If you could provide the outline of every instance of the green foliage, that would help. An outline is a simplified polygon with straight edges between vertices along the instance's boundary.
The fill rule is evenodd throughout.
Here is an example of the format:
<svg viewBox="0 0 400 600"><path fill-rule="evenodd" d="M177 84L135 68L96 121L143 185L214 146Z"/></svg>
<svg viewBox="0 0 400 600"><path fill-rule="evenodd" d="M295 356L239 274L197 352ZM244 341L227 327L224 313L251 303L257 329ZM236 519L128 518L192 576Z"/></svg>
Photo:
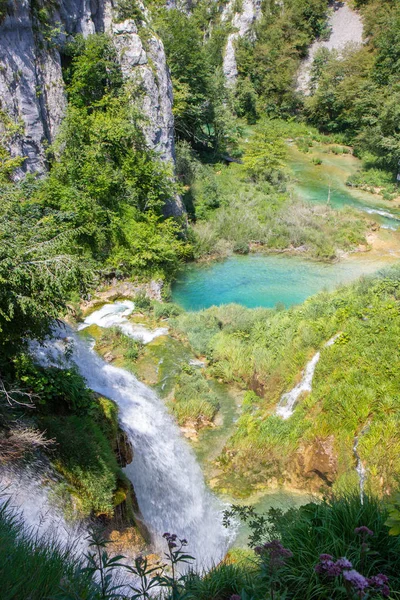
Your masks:
<svg viewBox="0 0 400 600"><path fill-rule="evenodd" d="M218 396L213 390L210 384L197 369L193 368L188 368L177 377L174 392L174 397L172 402L170 402L170 406L179 424L183 425L189 421L194 423L199 428L208 424L212 421L219 408Z"/></svg>
<svg viewBox="0 0 400 600"><path fill-rule="evenodd" d="M388 510L389 515L386 524L390 528L389 533L396 536L400 535L400 495L398 493L389 505L389 512Z"/></svg>
<svg viewBox="0 0 400 600"><path fill-rule="evenodd" d="M330 52L325 50L317 55L313 68L313 94L305 102L306 113L312 122L325 131L330 132L345 132L347 139L354 143L358 152L362 154L368 152L377 156L377 167L396 175L400 153L399 138L399 111L398 69L400 58L400 38L399 34L400 10L397 2L358 2L364 14L367 43L363 48L349 47L345 53Z"/></svg>
<svg viewBox="0 0 400 600"><path fill-rule="evenodd" d="M143 12L138 4L136 0L118 0L115 9L115 20L119 22L128 19L133 19L139 22L144 20Z"/></svg>
<svg viewBox="0 0 400 600"><path fill-rule="evenodd" d="M165 206L174 199L177 192L170 168L162 164L155 152L148 149L141 127L143 123L135 101L140 91L122 83L122 76L115 49L109 38L104 35L92 35L85 39L80 35L67 47L72 58L65 72L69 105L57 142L52 150L56 157L49 175L38 190L37 197L43 206L65 211L70 226L79 227L79 243L100 263L108 262L111 268L117 268L124 273L166 271L172 273L187 250L184 241L180 238L181 228L175 221L162 219Z"/></svg>
<svg viewBox="0 0 400 600"><path fill-rule="evenodd" d="M66 47L66 54L71 56L70 65L64 70L64 76L67 86L69 103L77 108L91 107L105 96L110 95L118 95L122 87L123 80L120 67L118 63L116 51L109 38L104 34L90 35L86 40L82 35L76 36L73 42Z"/></svg>
<svg viewBox="0 0 400 600"><path fill-rule="evenodd" d="M221 457L221 464L231 485L237 490L243 485L257 485L292 470L300 444L306 445L312 451L318 439L334 438L334 452L339 458L338 477L344 480L354 467L353 439L368 424L359 442L359 454L368 471L370 487L379 493L384 489L395 489L400 478L398 422L400 394L396 352L399 329L399 271L395 269L384 275L370 278L332 293L321 293L299 306L284 311L264 309L251 310L235 305L184 314L173 321L173 325L186 336L197 353L207 353L213 374L227 382L235 382L255 391L262 399L240 417L233 437L229 440ZM321 356L314 377L312 394L300 401L292 417L285 422L273 414L282 394L292 389L297 383L306 363L319 349ZM324 348L325 342L340 332L340 337L332 347Z"/></svg>
<svg viewBox="0 0 400 600"><path fill-rule="evenodd" d="M103 330L100 338L98 341L99 346L103 352L110 351L117 354L121 353L126 360L132 363L136 362L143 350L143 344L141 341L133 339L123 334L121 330L117 327Z"/></svg>
<svg viewBox="0 0 400 600"><path fill-rule="evenodd" d="M63 578L73 580L80 598L91 598L90 593L94 591L94 587L89 577L80 571L80 565L71 552L60 548L54 541L38 542L36 532L27 532L23 524L12 512L7 504L3 503L0 509L0 535L2 542L0 546L0 575L2 600L12 600L19 599L44 600L48 598L59 598L60 583Z"/></svg>
<svg viewBox="0 0 400 600"><path fill-rule="evenodd" d="M0 330L1 334L0 355L8 361L23 343L24 339L32 337L39 338L46 334L52 320L65 312L68 295L75 290L83 292L88 282L89 265L80 263L77 258L71 255L71 246L75 243L74 254L79 255L79 246L76 242L78 232L75 227L65 222L65 213L55 210L43 208L28 198L38 184L29 179L20 185L4 184L0 187L1 206L0 211Z"/></svg>
<svg viewBox="0 0 400 600"><path fill-rule="evenodd" d="M56 443L56 449L53 458L56 469L65 478L69 487L68 491L75 497L77 506L83 516L88 516L93 512L96 516L102 514L111 516L114 508L114 498L120 473L116 458L109 441L99 425L97 425L92 416L79 416L71 415L58 417L53 415L48 417L42 417L41 424L49 438L54 439Z"/></svg>
<svg viewBox="0 0 400 600"><path fill-rule="evenodd" d="M235 120L228 106L228 96L221 67L223 50L227 33L222 24L217 25L212 35L205 35L205 31L218 12L217 4L210 2L199 2L192 14L176 9L162 9L158 11L156 23L158 32L164 43L174 88L174 101L175 131L178 139L188 141L193 146L203 150L224 151L231 146L235 146L237 136Z"/></svg>
<svg viewBox="0 0 400 600"><path fill-rule="evenodd" d="M252 532L253 544L259 544L272 539L279 539L284 547L289 549L293 555L279 568L279 587L286 597L294 600L304 598L342 598L349 597L344 590L334 587L333 579L319 577L315 570L320 554L329 554L335 557L346 557L356 570L368 577L382 572L389 577L391 590L397 591L399 587L399 560L400 538L391 537L385 524L388 513L387 506L374 497L367 496L361 505L359 495L354 494L329 499L319 503L311 503L283 514L281 510L272 509L265 515L257 515L250 509L246 512L243 507L234 507L233 513L249 521ZM269 587L270 579L275 574L270 570L262 570L263 561L262 557L253 576L262 580L265 587ZM360 526L368 527L373 533L368 542L368 548L366 557L362 538L354 530ZM263 597L256 594L256 598Z"/></svg>
<svg viewBox="0 0 400 600"><path fill-rule="evenodd" d="M167 302L154 302L153 305L154 317L157 319L167 319L171 317L175 317L182 313L183 309L177 305L173 303Z"/></svg>
<svg viewBox="0 0 400 600"><path fill-rule="evenodd" d="M244 161L245 168L250 177L256 181L265 180L273 180L276 175L283 168L286 155L286 147L280 131L275 121L265 120L256 127L255 132L247 146Z"/></svg>
<svg viewBox="0 0 400 600"><path fill-rule="evenodd" d="M261 108L270 116L280 116L293 114L299 106L299 101L295 93L293 83L301 58L305 57L309 44L317 37L324 33L328 3L324 0L289 0L284 6L275 2L268 2L264 4L262 17L255 27L256 40L254 44L249 38L243 38L239 41L237 53L238 70L240 77L238 84L239 98L241 93L242 81L248 79L259 98L257 111L254 110L254 100L250 104L248 114L254 120L254 114Z"/></svg>
<svg viewBox="0 0 400 600"><path fill-rule="evenodd" d="M60 413L71 412L75 414L86 414L93 402L93 395L86 386L84 381L75 367L67 369L61 369L53 367L44 368L35 365L30 356L23 354L17 357L15 368L15 376L34 396L37 399L35 403L40 412L47 413Z"/></svg>

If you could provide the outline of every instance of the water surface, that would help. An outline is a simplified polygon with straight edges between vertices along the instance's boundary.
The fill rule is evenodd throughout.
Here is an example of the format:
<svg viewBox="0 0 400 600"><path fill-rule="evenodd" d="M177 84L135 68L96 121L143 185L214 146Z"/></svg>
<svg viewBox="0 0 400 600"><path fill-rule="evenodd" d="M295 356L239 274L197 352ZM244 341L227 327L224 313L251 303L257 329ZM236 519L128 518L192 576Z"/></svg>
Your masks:
<svg viewBox="0 0 400 600"><path fill-rule="evenodd" d="M233 303L241 304L249 308L262 307L272 308L281 303L286 307L301 303L310 296L323 290L331 290L340 284L351 282L363 274L370 274L383 267L391 261L389 257L358 256L341 262L332 264L316 262L291 256L252 254L245 256L235 255L221 262L215 262L205 265L190 265L179 275L172 288L173 301L190 311L198 310L212 306Z"/></svg>
<svg viewBox="0 0 400 600"><path fill-rule="evenodd" d="M400 227L400 210L388 201L384 201L381 197L346 185L348 177L361 169L361 161L350 154L336 155L328 152L328 146L316 146L308 153L301 152L296 146L289 146L288 159L288 164L295 180L292 186L293 192L296 198L313 203L329 204L334 208L339 209L346 206L350 206L364 213L370 214L373 219L379 222L382 227L395 230ZM323 164L317 165L312 162L313 159L320 159Z"/></svg>

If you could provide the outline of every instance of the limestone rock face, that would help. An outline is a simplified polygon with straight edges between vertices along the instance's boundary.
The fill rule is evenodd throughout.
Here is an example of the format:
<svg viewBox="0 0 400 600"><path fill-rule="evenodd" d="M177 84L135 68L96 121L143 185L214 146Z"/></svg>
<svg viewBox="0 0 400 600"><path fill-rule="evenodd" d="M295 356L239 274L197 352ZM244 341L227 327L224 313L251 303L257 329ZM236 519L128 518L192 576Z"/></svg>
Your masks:
<svg viewBox="0 0 400 600"><path fill-rule="evenodd" d="M232 86L235 82L238 74L235 52L235 44L238 39L247 36L251 37L253 24L261 17L261 0L243 0L242 8L240 12L233 13L234 4L234 0L230 0L226 7L222 16L223 20L230 20L235 31L229 34L225 51L223 63L223 70L227 83Z"/></svg>
<svg viewBox="0 0 400 600"><path fill-rule="evenodd" d="M313 43L309 50L308 56L303 62L299 70L297 78L297 90L308 96L311 92L311 72L312 66L316 53L322 48L329 50L335 50L340 54L349 44L353 46L361 46L363 39L363 23L359 14L344 2L338 0L334 0L331 4L331 12L329 18L329 23L330 32L329 37L325 40L318 40Z"/></svg>
<svg viewBox="0 0 400 600"><path fill-rule="evenodd" d="M7 16L0 25L0 142L4 132L4 120L9 119L20 126L12 138L5 140L13 156L22 155L26 160L16 176L21 177L24 172L44 172L46 168L45 147L53 142L65 113L67 104L61 68L62 48L68 36L79 33L85 36L95 33L105 32L111 35L119 56L124 77L138 83L142 89L141 106L145 117L144 130L149 146L158 152L163 160L173 162L175 157L172 105L172 85L162 42L148 28L145 35L146 43L142 42L136 23L131 19L118 23L113 22L113 0L60 0L51 17L51 22L44 25L38 21L32 0L9 1ZM177 215L184 213L180 199L176 197L166 208L166 213Z"/></svg>

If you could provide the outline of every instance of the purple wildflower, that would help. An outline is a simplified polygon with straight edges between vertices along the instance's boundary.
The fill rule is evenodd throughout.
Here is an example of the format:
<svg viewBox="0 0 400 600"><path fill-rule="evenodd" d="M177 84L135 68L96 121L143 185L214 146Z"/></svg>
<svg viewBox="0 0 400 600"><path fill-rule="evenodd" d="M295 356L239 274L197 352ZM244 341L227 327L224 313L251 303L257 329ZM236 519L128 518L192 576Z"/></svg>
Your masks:
<svg viewBox="0 0 400 600"><path fill-rule="evenodd" d="M363 537L372 536L374 535L374 532L367 527L365 526L361 526L356 528L355 528L354 532L355 534L363 536Z"/></svg>
<svg viewBox="0 0 400 600"><path fill-rule="evenodd" d="M285 564L285 559L293 556L293 553L289 549L285 548L279 540L273 540L270 542L266 543L262 546L257 546L255 549L255 553L261 556L268 555L269 559L269 565L270 569L279 568Z"/></svg>
<svg viewBox="0 0 400 600"><path fill-rule="evenodd" d="M342 570L347 569L352 569L353 565L352 564L346 557L342 557L337 560L335 564L341 568Z"/></svg>
<svg viewBox="0 0 400 600"><path fill-rule="evenodd" d="M347 558L343 557L334 562L333 557L328 554L320 554L320 561L315 567L315 572L321 575L334 578L341 575L345 569L352 569L352 564Z"/></svg>
<svg viewBox="0 0 400 600"><path fill-rule="evenodd" d="M381 573L379 574L368 578L368 582L370 586L374 588L376 591L380 592L383 597L389 597L390 591L388 584L389 580L387 576Z"/></svg>
<svg viewBox="0 0 400 600"><path fill-rule="evenodd" d="M319 556L321 562L332 561L333 561L333 556L328 554L321 554L320 557Z"/></svg>
<svg viewBox="0 0 400 600"><path fill-rule="evenodd" d="M230 600L241 600L241 597L237 594L233 594L230 598Z"/></svg>
<svg viewBox="0 0 400 600"><path fill-rule="evenodd" d="M367 579L357 571L354 569L350 570L345 570L343 573L343 578L351 584L355 590L362 591L369 587L369 583Z"/></svg>

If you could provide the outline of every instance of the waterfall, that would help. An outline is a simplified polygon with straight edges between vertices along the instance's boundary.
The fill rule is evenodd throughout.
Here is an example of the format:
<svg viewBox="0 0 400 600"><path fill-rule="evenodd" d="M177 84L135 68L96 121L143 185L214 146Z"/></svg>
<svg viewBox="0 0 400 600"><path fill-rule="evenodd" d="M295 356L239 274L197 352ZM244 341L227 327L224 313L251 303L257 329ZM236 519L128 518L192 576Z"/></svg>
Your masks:
<svg viewBox="0 0 400 600"><path fill-rule="evenodd" d="M134 449L133 461L124 471L133 484L144 521L152 535L155 547L159 551L166 548L161 536L165 532L175 533L189 541L188 551L196 558L196 569L209 569L223 558L234 534L223 527L221 513L223 506L206 487L202 472L193 453L181 435L179 429L156 394L130 373L107 363L96 354L88 341L82 340L68 327L56 327L54 331L54 337L42 345L35 344L31 347L37 361L43 365L64 366L65 362L64 350L72 341L72 351L68 353L90 389L115 401L119 408L120 425L125 430Z"/></svg>
<svg viewBox="0 0 400 600"><path fill-rule="evenodd" d="M360 499L362 505L364 501L364 491L367 473L365 468L358 453L359 436L356 436L354 442L353 449L353 453L355 457L356 461L356 470L358 477L359 481L359 485Z"/></svg>
<svg viewBox="0 0 400 600"><path fill-rule="evenodd" d="M75 523L67 522L61 509L52 500L52 487L44 482L54 480L54 475L45 464L32 464L29 466L11 467L3 467L0 471L0 507L7 502L10 510L21 518L26 531L36 539L53 540L63 549L72 548L77 556L83 554L88 550L87 536L88 538L87 522Z"/></svg>
<svg viewBox="0 0 400 600"><path fill-rule="evenodd" d="M312 383L316 367L320 359L320 351L318 351L307 364L302 376L301 381L289 392L283 394L276 409L276 414L285 420L292 416L294 411L294 407L300 396L304 393L310 393L312 390ZM337 334L329 340L323 347L326 348L333 345L340 334Z"/></svg>
<svg viewBox="0 0 400 600"><path fill-rule="evenodd" d="M354 456L356 461L356 471L358 476L359 482L359 488L361 504L363 504L364 500L364 493L365 485L367 477L367 470L361 460L360 456L358 452L358 448L360 437L366 433L370 426L370 422L367 422L361 430L359 434L354 438L353 451Z"/></svg>
<svg viewBox="0 0 400 600"><path fill-rule="evenodd" d="M162 327L151 330L140 324L130 322L127 318L133 311L135 307L134 303L128 300L125 300L111 304L106 304L100 309L92 313L85 319L83 323L78 326L78 330L82 330L94 324L102 328L118 327L125 335L141 341L146 344L152 341L156 338L168 334L168 328Z"/></svg>

